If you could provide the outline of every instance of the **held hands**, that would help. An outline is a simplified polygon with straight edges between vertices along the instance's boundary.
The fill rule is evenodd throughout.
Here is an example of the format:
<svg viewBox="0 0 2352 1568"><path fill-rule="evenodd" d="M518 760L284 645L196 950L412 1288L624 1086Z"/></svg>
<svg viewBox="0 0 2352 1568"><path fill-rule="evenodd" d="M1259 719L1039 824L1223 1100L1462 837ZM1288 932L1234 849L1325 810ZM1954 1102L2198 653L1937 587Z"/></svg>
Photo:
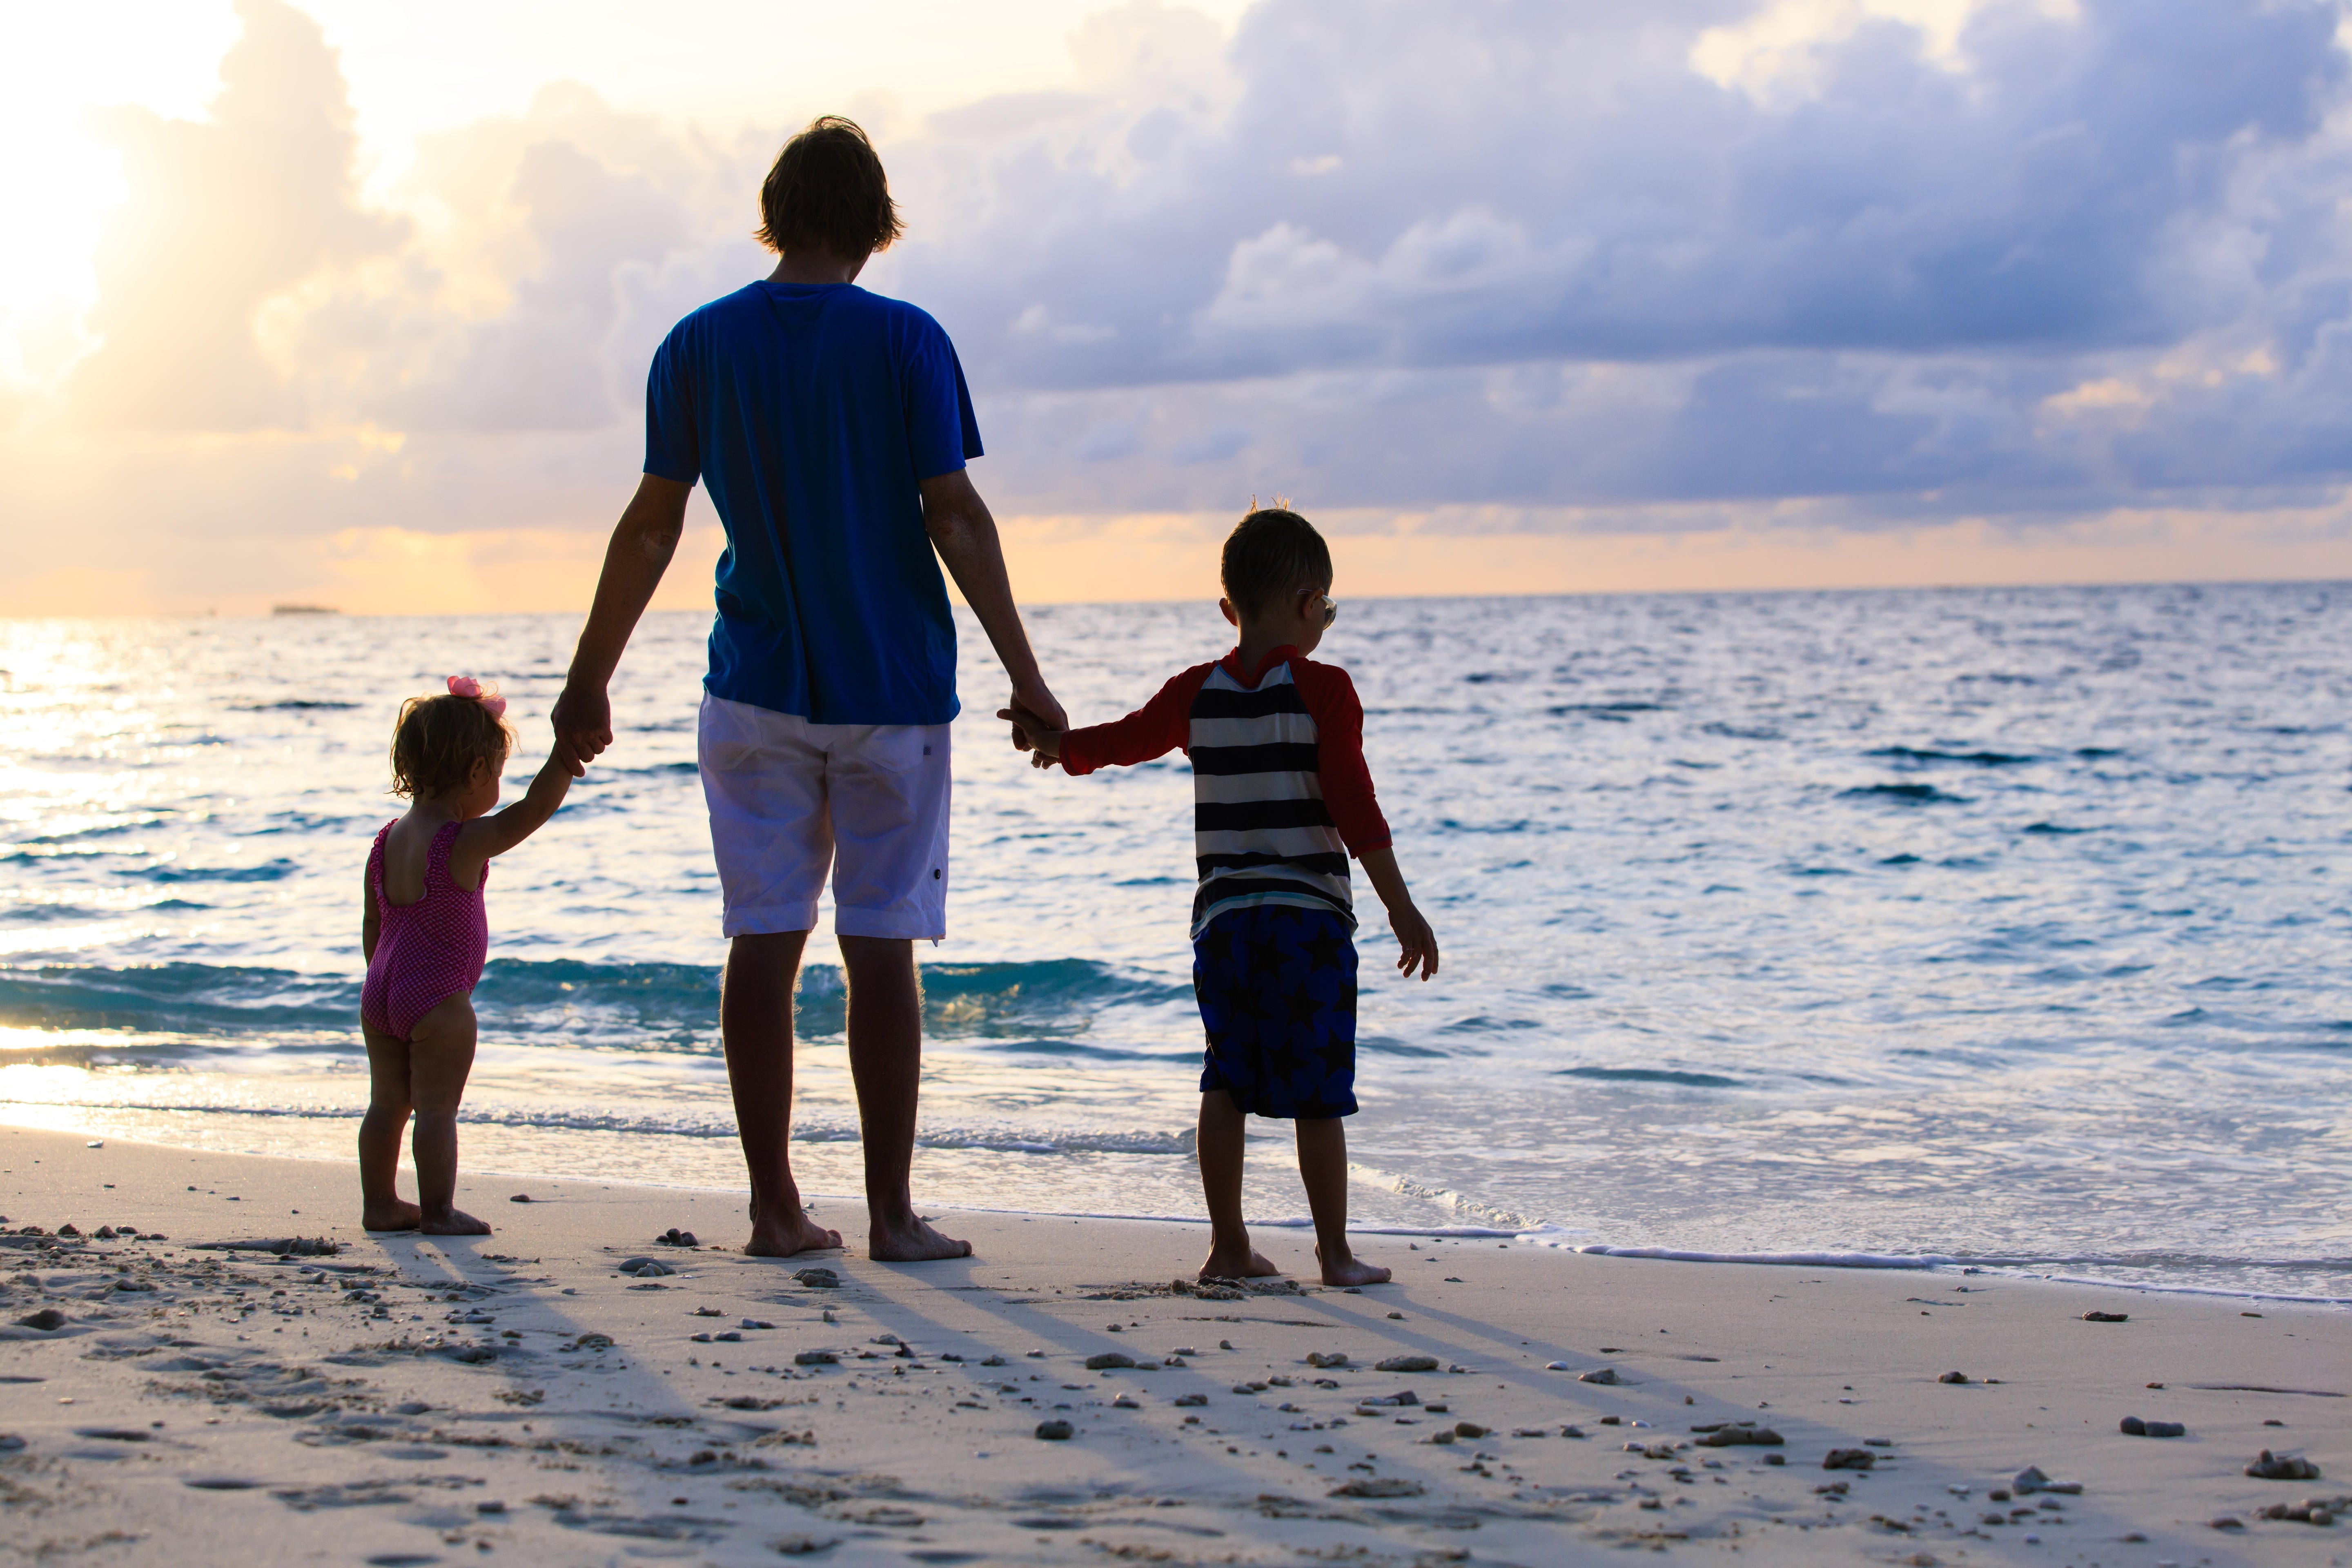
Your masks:
<svg viewBox="0 0 2352 1568"><path fill-rule="evenodd" d="M574 778L584 777L586 763L592 761L613 742L610 700L604 689L567 684L551 712L550 721L555 734L553 754Z"/></svg>
<svg viewBox="0 0 2352 1568"><path fill-rule="evenodd" d="M1066 715L1049 691L1041 687L1026 689L1016 687L1008 708L998 711L997 717L1012 724L1012 743L1016 750L1032 752L1034 767L1050 768L1059 757L1061 738L1068 728Z"/></svg>

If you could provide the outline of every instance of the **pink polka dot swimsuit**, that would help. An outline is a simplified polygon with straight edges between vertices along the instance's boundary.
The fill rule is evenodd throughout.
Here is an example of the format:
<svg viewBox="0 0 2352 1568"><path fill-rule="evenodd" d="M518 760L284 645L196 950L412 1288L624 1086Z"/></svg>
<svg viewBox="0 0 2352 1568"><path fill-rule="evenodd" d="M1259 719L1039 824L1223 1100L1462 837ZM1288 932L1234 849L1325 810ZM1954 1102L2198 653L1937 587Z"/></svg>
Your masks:
<svg viewBox="0 0 2352 1568"><path fill-rule="evenodd" d="M423 897L408 906L392 905L383 889L385 843L393 824L387 823L375 837L367 865L367 879L381 921L376 948L368 968L362 1000L362 1017L368 1025L406 1043L418 1019L451 996L469 994L478 982L487 957L488 924L482 885L469 890L457 888L450 879L448 860L462 825L452 822L438 829L429 847ZM486 887L488 867L484 865L481 883Z"/></svg>

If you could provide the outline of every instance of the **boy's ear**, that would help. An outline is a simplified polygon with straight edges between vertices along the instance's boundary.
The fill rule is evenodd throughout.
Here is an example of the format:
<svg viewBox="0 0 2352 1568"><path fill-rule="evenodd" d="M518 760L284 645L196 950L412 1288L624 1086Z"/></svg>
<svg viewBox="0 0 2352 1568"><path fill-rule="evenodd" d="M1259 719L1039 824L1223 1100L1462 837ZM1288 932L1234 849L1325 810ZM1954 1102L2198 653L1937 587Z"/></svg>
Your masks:
<svg viewBox="0 0 2352 1568"><path fill-rule="evenodd" d="M1221 612L1229 624L1238 627L1239 622L1237 614L1230 599L1222 596L1218 602Z"/></svg>

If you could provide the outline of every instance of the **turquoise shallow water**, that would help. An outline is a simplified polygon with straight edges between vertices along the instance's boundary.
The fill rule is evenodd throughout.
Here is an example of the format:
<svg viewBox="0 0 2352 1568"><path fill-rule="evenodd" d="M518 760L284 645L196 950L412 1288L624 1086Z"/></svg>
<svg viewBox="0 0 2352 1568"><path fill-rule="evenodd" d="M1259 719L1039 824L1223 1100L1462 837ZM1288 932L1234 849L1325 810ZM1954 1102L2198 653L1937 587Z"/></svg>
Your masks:
<svg viewBox="0 0 2352 1568"><path fill-rule="evenodd" d="M1353 672L1367 704L1368 750L1408 873L1445 947L1444 972L1427 987L1386 975L1392 943L1367 891L1355 1210L1368 1223L1542 1227L1547 1240L1700 1250L1947 1254L2192 1287L2352 1296L2352 995L2347 993L2352 588L2302 585L1351 602L1324 652ZM389 815L382 756L397 699L462 668L503 684L536 766L574 617L0 623L0 1119L211 1146L341 1158L366 1090L355 1031L359 879L369 834ZM933 1202L1074 1212L1197 1213L1189 1138L1199 1038L1189 991L1190 786L1182 759L1077 782L1027 770L990 719L1002 679L967 623L949 942L926 954L930 1030L919 1190ZM652 617L615 687L622 738L550 829L497 867L466 1158L477 1168L732 1185L739 1171L714 1027L719 910L691 753L703 617ZM1081 722L1124 712L1177 668L1223 650L1213 606L1040 609L1033 628L1058 689ZM820 942L802 996L801 1161L816 1190L856 1188L838 970ZM1273 1128L1253 1156L1254 1211L1288 1217L1304 1205Z"/></svg>

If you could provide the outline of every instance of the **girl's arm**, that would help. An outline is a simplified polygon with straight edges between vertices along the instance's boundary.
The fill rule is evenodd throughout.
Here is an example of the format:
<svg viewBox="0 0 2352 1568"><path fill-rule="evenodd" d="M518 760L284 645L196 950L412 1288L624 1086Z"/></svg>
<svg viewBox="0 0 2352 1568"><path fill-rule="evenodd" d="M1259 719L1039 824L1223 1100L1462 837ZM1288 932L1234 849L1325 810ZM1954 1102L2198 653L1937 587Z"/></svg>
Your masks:
<svg viewBox="0 0 2352 1568"><path fill-rule="evenodd" d="M513 848L546 823L565 799L572 776L560 751L543 765L520 800L499 812L466 823L451 852L451 874L460 886L478 882L479 868L489 858Z"/></svg>
<svg viewBox="0 0 2352 1568"><path fill-rule="evenodd" d="M367 872L363 868L362 879L362 939L363 962L371 963L379 940L381 921L380 912Z"/></svg>

